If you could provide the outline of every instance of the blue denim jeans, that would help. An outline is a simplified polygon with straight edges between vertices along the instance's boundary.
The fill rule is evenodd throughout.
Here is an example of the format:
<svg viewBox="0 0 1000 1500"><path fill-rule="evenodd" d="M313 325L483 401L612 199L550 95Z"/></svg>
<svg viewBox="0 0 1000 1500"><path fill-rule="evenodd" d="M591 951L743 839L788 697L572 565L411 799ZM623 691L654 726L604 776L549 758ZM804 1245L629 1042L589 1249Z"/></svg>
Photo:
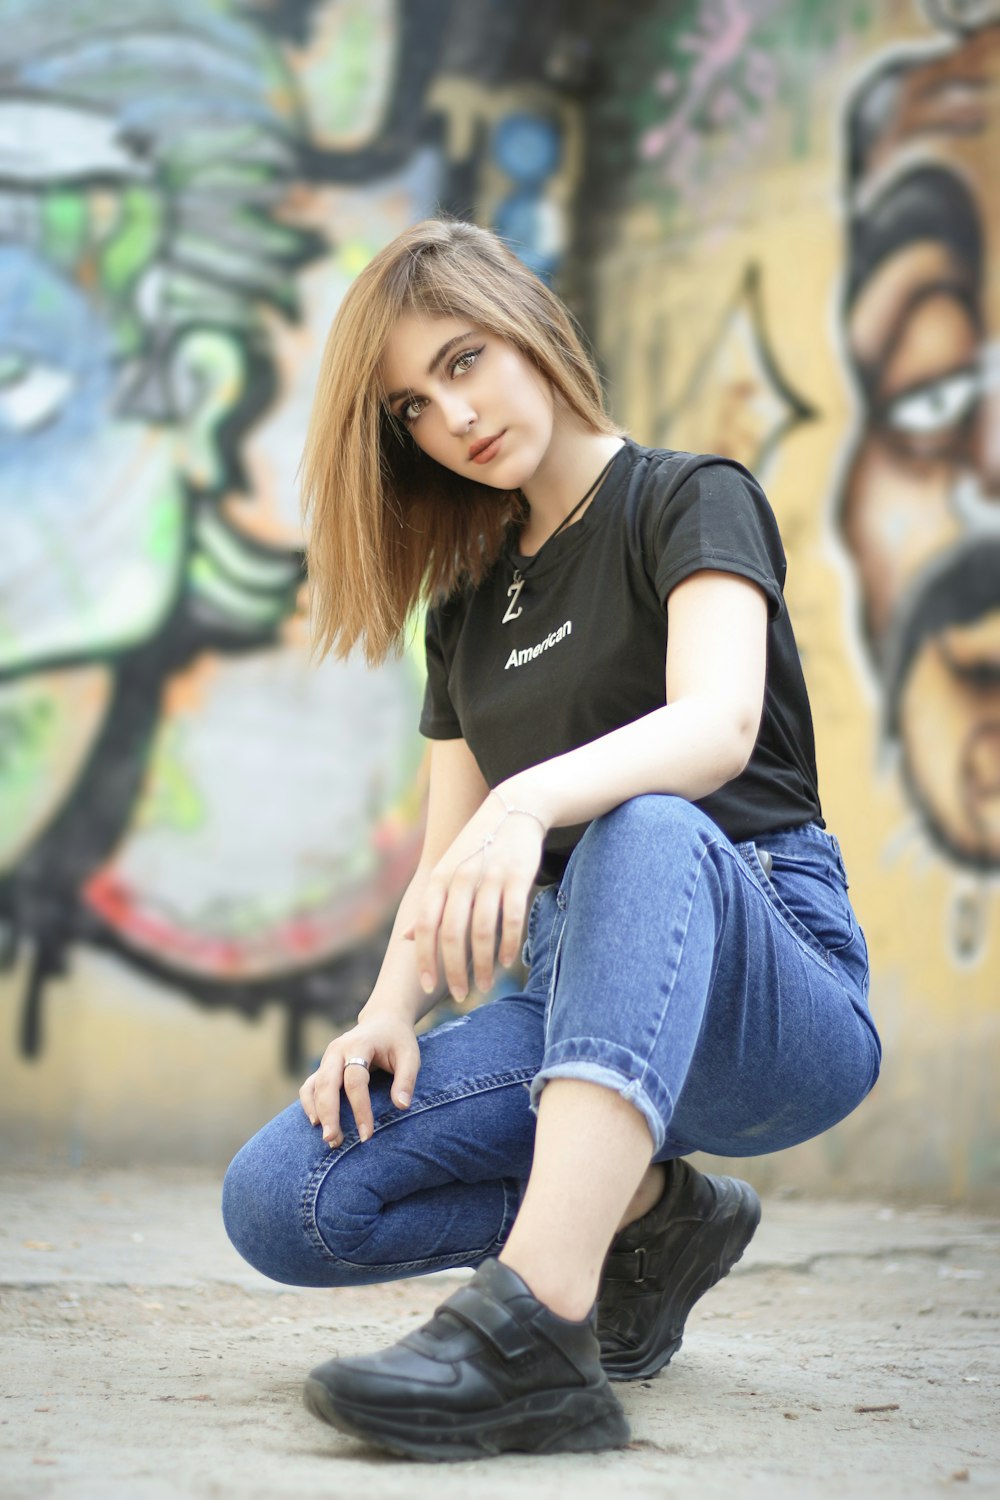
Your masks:
<svg viewBox="0 0 1000 1500"><path fill-rule="evenodd" d="M763 1154L791 1146L826 1130L856 1107L877 1079L881 1047L867 1006L868 964L865 940L851 908L839 843L813 823L735 846L702 811L680 797L648 795L627 802L592 823L572 855L562 882L538 893L529 916L524 990L491 1001L420 1037L422 1064L409 1110L391 1104L389 1075L377 1071L372 1078L374 1138L361 1144L345 1099L342 1145L331 1151L296 1102L261 1130L236 1156L226 1176L222 1205L228 1234L246 1260L277 1281L316 1287L367 1284L444 1268L477 1265L502 1247L514 1219L532 1162L536 1100L548 1080L567 1076L607 1086L635 1104L648 1125L657 1162L699 1150L731 1156Z"/></svg>

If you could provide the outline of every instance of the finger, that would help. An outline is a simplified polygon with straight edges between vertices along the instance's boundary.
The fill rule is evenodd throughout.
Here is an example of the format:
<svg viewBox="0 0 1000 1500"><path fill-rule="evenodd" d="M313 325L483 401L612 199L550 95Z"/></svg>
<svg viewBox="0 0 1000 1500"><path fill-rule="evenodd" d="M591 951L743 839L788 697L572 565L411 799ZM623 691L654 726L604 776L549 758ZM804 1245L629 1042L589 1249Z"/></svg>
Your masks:
<svg viewBox="0 0 1000 1500"><path fill-rule="evenodd" d="M373 1135L373 1117L369 1089L369 1073L365 1068L357 1064L350 1064L345 1067L343 1087L352 1111L361 1141L367 1141Z"/></svg>
<svg viewBox="0 0 1000 1500"><path fill-rule="evenodd" d="M424 893L419 916L414 925L417 965L421 986L427 994L432 994L438 983L437 953L439 929L447 895L447 886L443 880L432 876Z"/></svg>
<svg viewBox="0 0 1000 1500"><path fill-rule="evenodd" d="M480 887L475 897L471 918L473 968L476 987L483 994L487 994L493 985L496 957L498 920L500 915L501 889L499 882L487 878Z"/></svg>
<svg viewBox="0 0 1000 1500"><path fill-rule="evenodd" d="M299 1090L299 1100L304 1111L311 1124L315 1126L318 1122L315 1099L315 1074L311 1074L304 1081Z"/></svg>
<svg viewBox="0 0 1000 1500"><path fill-rule="evenodd" d="M324 1062L316 1076L314 1095L318 1122L322 1126L323 1138L330 1146L339 1145L343 1138L340 1122L340 1097L343 1074L343 1063L337 1055L333 1055L329 1060Z"/></svg>
<svg viewBox="0 0 1000 1500"><path fill-rule="evenodd" d="M450 993L459 1002L467 997L469 985L468 937L474 894L474 884L469 876L457 872L452 882L440 927L440 947L445 976Z"/></svg>
<svg viewBox="0 0 1000 1500"><path fill-rule="evenodd" d="M416 1080L421 1064L421 1056L416 1037L412 1036L391 1051L388 1060L394 1075L391 1096L395 1105L400 1108L408 1107L412 1098Z"/></svg>
<svg viewBox="0 0 1000 1500"><path fill-rule="evenodd" d="M510 967L514 962L520 950L527 906L528 888L516 886L504 893L499 955L501 966Z"/></svg>

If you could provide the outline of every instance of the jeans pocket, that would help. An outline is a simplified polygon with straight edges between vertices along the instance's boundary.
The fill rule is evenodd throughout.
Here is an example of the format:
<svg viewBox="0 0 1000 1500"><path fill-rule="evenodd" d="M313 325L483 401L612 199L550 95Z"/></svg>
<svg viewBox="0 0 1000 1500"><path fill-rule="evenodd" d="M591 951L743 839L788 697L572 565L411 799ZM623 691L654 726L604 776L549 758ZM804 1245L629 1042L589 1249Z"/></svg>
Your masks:
<svg viewBox="0 0 1000 1500"><path fill-rule="evenodd" d="M852 911L845 882L828 849L811 845L789 849L784 836L770 844L765 835L759 847L753 842L741 844L738 851L754 871L773 906L790 928L826 959L839 954L855 943L860 932Z"/></svg>

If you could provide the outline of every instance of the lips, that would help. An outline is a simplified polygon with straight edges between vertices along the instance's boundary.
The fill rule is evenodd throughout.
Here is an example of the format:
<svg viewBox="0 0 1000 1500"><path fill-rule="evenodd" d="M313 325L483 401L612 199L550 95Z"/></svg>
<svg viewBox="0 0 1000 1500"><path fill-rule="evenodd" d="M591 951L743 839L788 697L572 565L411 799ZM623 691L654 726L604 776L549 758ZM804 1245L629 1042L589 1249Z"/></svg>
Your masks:
<svg viewBox="0 0 1000 1500"><path fill-rule="evenodd" d="M504 432L482 439L471 445L468 451L470 461L477 463L485 463L490 461L498 451Z"/></svg>

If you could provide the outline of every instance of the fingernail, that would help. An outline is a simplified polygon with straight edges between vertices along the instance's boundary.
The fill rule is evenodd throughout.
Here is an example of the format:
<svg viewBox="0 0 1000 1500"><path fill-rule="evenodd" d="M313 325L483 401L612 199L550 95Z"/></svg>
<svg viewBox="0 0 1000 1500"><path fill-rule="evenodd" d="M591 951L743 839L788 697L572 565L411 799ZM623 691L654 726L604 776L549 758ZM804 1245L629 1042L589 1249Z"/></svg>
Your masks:
<svg viewBox="0 0 1000 1500"><path fill-rule="evenodd" d="M396 1095L396 1099L398 1106L406 1108L411 1101L411 1095L406 1092L400 1092Z"/></svg>
<svg viewBox="0 0 1000 1500"><path fill-rule="evenodd" d="M434 983L433 976L428 972L422 972L420 978L420 982L424 992L430 994L434 987Z"/></svg>
<svg viewBox="0 0 1000 1500"><path fill-rule="evenodd" d="M361 1141L363 1142L368 1140L371 1133L369 1127L364 1124L359 1127L359 1136Z"/></svg>

